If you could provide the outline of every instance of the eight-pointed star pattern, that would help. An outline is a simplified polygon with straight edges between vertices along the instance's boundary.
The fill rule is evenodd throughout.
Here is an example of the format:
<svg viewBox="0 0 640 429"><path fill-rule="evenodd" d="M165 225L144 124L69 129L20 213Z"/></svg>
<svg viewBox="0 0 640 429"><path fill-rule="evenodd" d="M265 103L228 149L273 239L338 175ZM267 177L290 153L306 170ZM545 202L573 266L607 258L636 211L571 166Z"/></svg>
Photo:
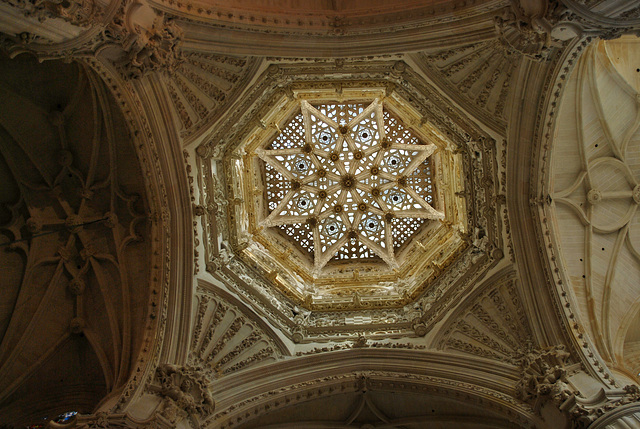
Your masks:
<svg viewBox="0 0 640 429"><path fill-rule="evenodd" d="M391 224L394 218L443 219L444 214L436 210L416 192L408 178L436 149L436 145L411 142L391 141L385 134L383 103L377 99L348 122L343 120L338 123L331 116L337 119L337 115L325 114L304 100L300 101L304 130L303 144L292 144L284 148L256 150L257 155L285 178L289 183L288 190L275 208L260 224L265 227L306 223L313 234L314 275L318 273L337 252L351 241L357 240L376 254L394 269L398 267L394 252Z"/></svg>

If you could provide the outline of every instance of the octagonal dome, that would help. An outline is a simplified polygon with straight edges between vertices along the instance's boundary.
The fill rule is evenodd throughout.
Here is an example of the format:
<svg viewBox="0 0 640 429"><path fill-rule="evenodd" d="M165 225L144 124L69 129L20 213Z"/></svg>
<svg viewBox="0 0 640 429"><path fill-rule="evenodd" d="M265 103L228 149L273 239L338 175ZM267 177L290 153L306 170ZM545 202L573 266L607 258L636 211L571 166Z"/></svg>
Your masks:
<svg viewBox="0 0 640 429"><path fill-rule="evenodd" d="M376 325L376 336L385 331L396 333L414 329L416 315L434 321L502 256L500 226L493 227L497 214L495 141L470 122L403 62L383 60L353 62L337 68L334 64L282 63L269 65L218 124L197 151L203 160L203 197L215 203L215 218L207 227L209 260L207 270L272 315L273 323L294 326L303 314L305 326L319 334L333 325ZM322 69L323 81L313 79L318 70Z"/></svg>
<svg viewBox="0 0 640 429"><path fill-rule="evenodd" d="M435 269L433 262L440 263L439 252L447 260L464 242L461 237L465 230L465 209L456 201L455 192L462 190L459 158L446 150L451 144L434 127L424 122L408 101L398 95L386 97L384 86L369 85L365 87L321 90L310 86L293 89L291 98L284 95L272 101L272 109L259 120L268 125L246 136L239 147L246 155L233 161L241 181L247 229L238 232L251 237L243 252L244 258L271 272L275 285L308 307L330 307L332 302L357 294L395 305L401 304L404 297L418 293ZM448 178L436 187L435 176Z"/></svg>

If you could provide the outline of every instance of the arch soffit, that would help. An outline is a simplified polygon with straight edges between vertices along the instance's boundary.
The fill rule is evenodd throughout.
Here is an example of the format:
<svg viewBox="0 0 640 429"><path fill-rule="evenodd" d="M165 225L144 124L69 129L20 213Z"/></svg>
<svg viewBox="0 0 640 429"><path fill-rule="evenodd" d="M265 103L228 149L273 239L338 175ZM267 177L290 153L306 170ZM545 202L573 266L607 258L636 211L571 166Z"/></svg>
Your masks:
<svg viewBox="0 0 640 429"><path fill-rule="evenodd" d="M533 426L536 419L531 408L513 397L513 385L520 375L519 370L511 366L480 358L471 358L449 354L422 351L357 349L281 361L267 366L257 366L234 376L220 379L212 388L212 396L217 398L217 411L203 423L203 427L235 427L245 422L245 416L250 415L254 418L280 408L346 391L359 392L365 383L374 389L385 391L417 392L466 401L488 408L492 411L525 427Z"/></svg>

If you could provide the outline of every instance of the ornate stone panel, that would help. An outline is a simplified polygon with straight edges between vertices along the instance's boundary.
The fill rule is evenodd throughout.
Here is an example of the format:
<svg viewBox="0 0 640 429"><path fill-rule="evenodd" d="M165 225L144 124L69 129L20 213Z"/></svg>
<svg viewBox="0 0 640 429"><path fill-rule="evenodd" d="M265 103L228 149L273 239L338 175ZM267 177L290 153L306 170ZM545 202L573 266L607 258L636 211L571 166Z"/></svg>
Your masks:
<svg viewBox="0 0 640 429"><path fill-rule="evenodd" d="M263 330L237 307L223 298L201 288L197 296L198 302L196 315L194 323L188 362L192 365L202 368L202 372L211 380L216 379L255 365L272 362L281 356L280 348Z"/></svg>
<svg viewBox="0 0 640 429"><path fill-rule="evenodd" d="M484 289L469 298L469 306L462 305L457 311L459 315L453 318L442 331L441 338L438 342L438 348L471 354L482 357L517 365L522 354L533 345L533 337L517 290L515 273L501 274L487 280Z"/></svg>
<svg viewBox="0 0 640 429"><path fill-rule="evenodd" d="M172 103L182 125L182 137L187 138L215 121L226 106L233 101L239 91L243 90L253 76L259 63L258 59L246 57L236 57L221 55L192 52L183 54L180 64L173 73L164 75L164 80Z"/></svg>
<svg viewBox="0 0 640 429"><path fill-rule="evenodd" d="M509 88L514 78L514 71L521 57L497 38L485 41L444 50L423 52L412 55L422 69L429 70L430 74L442 88L446 88L449 95L462 106L480 118L495 130L503 133L505 129Z"/></svg>

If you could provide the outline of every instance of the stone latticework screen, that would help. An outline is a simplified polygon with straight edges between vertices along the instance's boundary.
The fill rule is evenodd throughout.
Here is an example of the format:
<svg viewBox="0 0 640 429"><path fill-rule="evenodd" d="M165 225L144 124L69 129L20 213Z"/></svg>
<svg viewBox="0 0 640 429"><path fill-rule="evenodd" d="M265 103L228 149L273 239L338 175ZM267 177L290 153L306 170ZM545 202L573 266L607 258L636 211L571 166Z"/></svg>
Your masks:
<svg viewBox="0 0 640 429"><path fill-rule="evenodd" d="M312 257L315 273L319 272L328 262L354 260L383 261L393 268L397 267L395 254L427 220L442 219L444 215L432 207L435 196L430 157L437 148L434 144L423 142L386 109L380 100L369 103L320 104L313 106L306 101L301 101L299 111L265 147L256 151L265 164L266 205L268 213L261 226L278 228L300 249Z"/></svg>

